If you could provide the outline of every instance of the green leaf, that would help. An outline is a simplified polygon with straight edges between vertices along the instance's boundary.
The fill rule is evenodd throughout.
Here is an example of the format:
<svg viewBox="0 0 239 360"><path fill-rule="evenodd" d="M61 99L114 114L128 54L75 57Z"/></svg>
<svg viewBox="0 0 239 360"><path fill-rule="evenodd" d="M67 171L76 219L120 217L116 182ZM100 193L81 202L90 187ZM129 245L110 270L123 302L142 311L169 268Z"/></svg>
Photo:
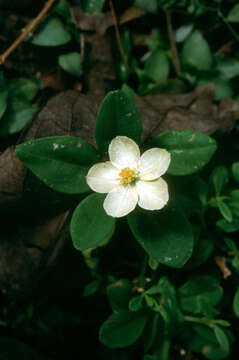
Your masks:
<svg viewBox="0 0 239 360"><path fill-rule="evenodd" d="M144 71L145 75L155 82L159 82L160 81L165 80L168 78L169 70L169 63L167 55L165 51L159 49L155 50L152 54L147 60L145 64Z"/></svg>
<svg viewBox="0 0 239 360"><path fill-rule="evenodd" d="M229 22L238 23L239 21L239 4L235 4L229 12L226 19Z"/></svg>
<svg viewBox="0 0 239 360"><path fill-rule="evenodd" d="M193 29L193 24L191 23L189 24L183 25L178 28L175 33L175 38L176 42L180 43L181 42L185 41L188 36L189 36Z"/></svg>
<svg viewBox="0 0 239 360"><path fill-rule="evenodd" d="M125 94L130 98L133 99L137 97L138 96L136 92L128 85L127 84L123 84L121 88L122 91L126 93Z"/></svg>
<svg viewBox="0 0 239 360"><path fill-rule="evenodd" d="M159 310L164 319L164 320L167 324L167 326L168 330L173 331L173 327L174 327L176 323L182 320L182 314L180 309L179 308L178 300L176 291L174 285L170 282L166 276L162 276L164 277L161 277L158 283L158 287L160 290L161 296L159 305Z"/></svg>
<svg viewBox="0 0 239 360"><path fill-rule="evenodd" d="M98 14L102 12L105 1L106 0L83 0L82 2L82 6L85 12L92 14Z"/></svg>
<svg viewBox="0 0 239 360"><path fill-rule="evenodd" d="M167 131L152 139L149 143L150 145L165 148L171 153L171 162L169 167L168 172L173 175L188 175L194 173L198 171L207 164L213 155L217 148L215 140L207 135L196 131L190 130L183 130L181 131Z"/></svg>
<svg viewBox="0 0 239 360"><path fill-rule="evenodd" d="M230 250L237 252L238 250L238 248L234 240L230 238L225 237L224 239L223 239Z"/></svg>
<svg viewBox="0 0 239 360"><path fill-rule="evenodd" d="M197 176L194 182L194 188L196 197L198 198L203 206L205 206L207 205L208 197L209 188L209 184L203 180L198 176Z"/></svg>
<svg viewBox="0 0 239 360"><path fill-rule="evenodd" d="M110 237L114 231L115 223L115 218L108 216L105 211L103 207L103 202L106 195L95 193L85 198L77 207L74 212L72 218L70 227L70 231L72 238L74 247L77 249L82 251L87 249L92 248L100 244Z"/></svg>
<svg viewBox="0 0 239 360"><path fill-rule="evenodd" d="M194 248L193 253L186 266L187 269L193 269L197 267L206 262L212 253L214 249L214 243L211 238L203 237L199 237L196 243Z"/></svg>
<svg viewBox="0 0 239 360"><path fill-rule="evenodd" d="M141 135L142 129L142 125L141 121L140 116L136 107L132 100L121 90L117 90L108 93L101 105L98 113L96 121L95 134L96 141L99 148L102 152L106 151L111 140L115 137L119 135L123 136L127 136L139 143Z"/></svg>
<svg viewBox="0 0 239 360"><path fill-rule="evenodd" d="M222 328L216 325L214 325L213 328L215 335L221 348L228 352L229 352L230 348L230 344L226 334Z"/></svg>
<svg viewBox="0 0 239 360"><path fill-rule="evenodd" d="M38 92L39 88L38 84L34 81L30 79L26 78L17 78L10 81L8 87L10 96L13 97L21 97L29 101L33 100Z"/></svg>
<svg viewBox="0 0 239 360"><path fill-rule="evenodd" d="M67 21L69 21L70 23L71 19L70 6L67 0L59 0L54 7L54 11Z"/></svg>
<svg viewBox="0 0 239 360"><path fill-rule="evenodd" d="M239 162L235 162L237 163L233 163L232 168L232 173L234 178L237 183L239 183Z"/></svg>
<svg viewBox="0 0 239 360"><path fill-rule="evenodd" d="M36 32L35 32L31 41L32 44L40 46L58 46L63 45L67 43L71 40L71 35L65 27L65 26L61 20L57 17L55 17L48 15L49 16L45 16Z"/></svg>
<svg viewBox="0 0 239 360"><path fill-rule="evenodd" d="M5 83L4 77L2 72L0 72L0 120L3 115L4 114L7 107L7 103L8 93L6 82Z"/></svg>
<svg viewBox="0 0 239 360"><path fill-rule="evenodd" d="M135 0L135 5L139 7L142 10L146 12L153 13L153 14L157 14L158 10L158 1L156 0L149 0L151 1L145 0Z"/></svg>
<svg viewBox="0 0 239 360"><path fill-rule="evenodd" d="M226 58L218 58L217 63L217 69L225 79L229 80L237 76L239 76L239 61L237 60L238 59L225 57Z"/></svg>
<svg viewBox="0 0 239 360"><path fill-rule="evenodd" d="M225 219L226 221L231 222L232 222L233 219L231 210L230 209L226 203L220 200L221 201L217 201L217 202L219 209L219 210L221 214Z"/></svg>
<svg viewBox="0 0 239 360"><path fill-rule="evenodd" d="M134 212L128 216L128 222L132 233L151 258L159 262L169 266L178 268L182 267L192 254L193 246L193 235L191 225L181 211L175 208L168 208L168 209L155 212Z"/></svg>
<svg viewBox="0 0 239 360"><path fill-rule="evenodd" d="M141 293L140 295L133 297L129 302L128 307L130 311L138 311L142 309L143 305L143 297Z"/></svg>
<svg viewBox="0 0 239 360"><path fill-rule="evenodd" d="M28 101L23 98L11 97L8 101L7 109L1 121L0 126L0 136L5 136L13 134L18 132L24 128L28 124L35 114L37 109L32 106Z"/></svg>
<svg viewBox="0 0 239 360"><path fill-rule="evenodd" d="M101 342L105 345L111 348L120 348L128 346L136 342L143 332L147 320L147 316L145 314L138 312L121 311L110 316L103 324L100 329L99 336Z"/></svg>
<svg viewBox="0 0 239 360"><path fill-rule="evenodd" d="M187 328L185 327L183 333L182 331L179 335L183 337L185 342L186 346L194 352L200 352L206 359L213 360L220 360L229 357L229 352L226 351L218 346L218 342L215 335L214 330L204 325L196 324L191 327Z"/></svg>
<svg viewBox="0 0 239 360"><path fill-rule="evenodd" d="M219 229L227 233L235 232L235 231L239 230L239 220L233 220L230 222L224 219L219 219L216 224Z"/></svg>
<svg viewBox="0 0 239 360"><path fill-rule="evenodd" d="M116 311L125 310L128 308L128 304L130 299L132 295L132 283L127 279L121 279L107 286L106 290L108 299L111 307L113 311Z"/></svg>
<svg viewBox="0 0 239 360"><path fill-rule="evenodd" d="M87 297L88 296L94 295L97 291L99 288L100 284L100 280L96 279L97 280L94 280L85 286L83 293L83 296Z"/></svg>
<svg viewBox="0 0 239 360"><path fill-rule="evenodd" d="M81 65L81 58L80 54L76 52L71 52L73 53L70 53L62 55L59 56L58 61L59 64L64 70L77 77L81 77L82 72Z"/></svg>
<svg viewBox="0 0 239 360"><path fill-rule="evenodd" d="M195 70L201 71L205 71L210 69L212 65L212 54L209 46L207 42L198 30L196 30L187 38L183 46L182 53L182 58L183 62L187 67L197 69Z"/></svg>
<svg viewBox="0 0 239 360"><path fill-rule="evenodd" d="M218 166L214 168L211 174L210 179L214 187L215 192L216 196L218 196L220 195L223 188L228 182L229 178L228 170L223 166Z"/></svg>
<svg viewBox="0 0 239 360"><path fill-rule="evenodd" d="M197 82L197 86L203 86L213 84L215 87L215 100L220 100L224 98L230 98L234 97L234 91L232 85L232 84L229 80L221 78L218 76L212 76L208 75L204 77L203 76L199 78Z"/></svg>
<svg viewBox="0 0 239 360"><path fill-rule="evenodd" d="M17 155L24 164L27 167L46 184L56 191L64 192L70 194L78 194L83 193L89 190L85 177L88 171L89 165L99 160L99 156L97 151L93 146L82 139L69 136L56 136L52 137L48 137L26 142L16 147L16 151Z"/></svg>
<svg viewBox="0 0 239 360"><path fill-rule="evenodd" d="M218 304L222 297L223 291L219 284L218 280L210 276L196 276L189 280L179 288L178 293L180 297L180 301L182 309L186 312L197 314L202 314L206 316L210 316L214 315L214 306Z"/></svg>
<svg viewBox="0 0 239 360"><path fill-rule="evenodd" d="M232 190L229 195L230 195L229 199L227 200L227 204L229 207L232 213L233 217L237 220L239 219L239 191L237 188L236 190Z"/></svg>
<svg viewBox="0 0 239 360"><path fill-rule="evenodd" d="M239 318L239 287L238 287L234 296L233 301L233 310L237 318Z"/></svg>

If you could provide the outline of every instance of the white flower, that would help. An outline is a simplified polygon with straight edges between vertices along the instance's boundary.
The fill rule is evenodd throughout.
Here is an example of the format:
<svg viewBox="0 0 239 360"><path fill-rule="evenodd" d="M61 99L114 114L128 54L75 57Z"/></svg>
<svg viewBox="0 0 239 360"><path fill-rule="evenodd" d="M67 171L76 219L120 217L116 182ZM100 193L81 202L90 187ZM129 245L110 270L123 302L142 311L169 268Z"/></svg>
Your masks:
<svg viewBox="0 0 239 360"><path fill-rule="evenodd" d="M143 153L141 157L138 145L130 138L123 136L118 136L112 140L109 146L109 157L110 161L96 164L91 167L87 175L86 180L90 188L96 192L101 193L108 193L103 204L105 210L107 214L113 217L122 217L133 211L137 204L142 208L149 210L159 210L165 206L169 198L167 183L161 177L168 169L170 162L170 153L164 149L158 148L153 148Z"/></svg>

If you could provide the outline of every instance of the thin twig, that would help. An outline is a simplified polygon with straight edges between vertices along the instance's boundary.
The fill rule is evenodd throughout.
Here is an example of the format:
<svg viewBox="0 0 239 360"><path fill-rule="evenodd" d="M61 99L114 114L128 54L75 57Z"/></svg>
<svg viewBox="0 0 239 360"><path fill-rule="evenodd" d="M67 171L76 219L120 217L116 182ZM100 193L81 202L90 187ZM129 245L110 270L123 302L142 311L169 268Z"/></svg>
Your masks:
<svg viewBox="0 0 239 360"><path fill-rule="evenodd" d="M22 32L21 34L12 44L1 56L0 54L0 64L3 64L8 56L18 47L28 34L30 34L35 28L38 24L42 18L53 4L56 0L48 0L44 7L40 12L36 18L29 24L27 26Z"/></svg>
<svg viewBox="0 0 239 360"><path fill-rule="evenodd" d="M178 54L176 44L173 30L171 20L171 15L169 10L165 8L164 7L165 16L166 14L167 27L170 44L171 49L173 58L173 62L176 73L178 76L181 72L181 68Z"/></svg>
<svg viewBox="0 0 239 360"><path fill-rule="evenodd" d="M119 32L117 20L113 4L112 0L109 0L109 3L113 20L114 21L114 25L115 29L116 37L118 44L121 55L124 63L128 71L130 71L130 70L126 55L125 55L124 51L120 37L120 33Z"/></svg>

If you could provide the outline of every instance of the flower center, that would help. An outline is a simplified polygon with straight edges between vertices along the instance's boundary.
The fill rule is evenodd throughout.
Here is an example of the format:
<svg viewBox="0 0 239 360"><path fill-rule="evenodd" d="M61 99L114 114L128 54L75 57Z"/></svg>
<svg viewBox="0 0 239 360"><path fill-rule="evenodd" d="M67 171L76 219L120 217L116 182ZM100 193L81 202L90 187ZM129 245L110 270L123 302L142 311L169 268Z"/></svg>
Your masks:
<svg viewBox="0 0 239 360"><path fill-rule="evenodd" d="M136 173L136 168L132 169L131 169L127 167L125 168L124 168L120 171L118 180L120 180L120 184L124 185L129 184L136 181L138 179L138 175Z"/></svg>

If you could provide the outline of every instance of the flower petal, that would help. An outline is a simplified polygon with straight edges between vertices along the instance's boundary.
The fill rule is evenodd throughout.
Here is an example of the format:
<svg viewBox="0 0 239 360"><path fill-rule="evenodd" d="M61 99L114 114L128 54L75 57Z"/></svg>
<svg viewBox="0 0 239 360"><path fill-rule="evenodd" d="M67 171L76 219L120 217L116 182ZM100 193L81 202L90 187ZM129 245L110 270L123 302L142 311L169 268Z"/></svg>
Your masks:
<svg viewBox="0 0 239 360"><path fill-rule="evenodd" d="M149 210L158 210L164 207L166 204L169 198L168 189L167 183L161 178L158 179L153 181L140 181L136 182L136 189L138 193L139 197L139 200L138 205L142 208Z"/></svg>
<svg viewBox="0 0 239 360"><path fill-rule="evenodd" d="M96 164L90 168L88 173L86 177L86 181L90 188L95 191L99 193L107 193L109 192L119 184L119 182L117 179L119 171L119 170L112 165L110 161L105 162Z"/></svg>
<svg viewBox="0 0 239 360"><path fill-rule="evenodd" d="M129 185L125 186L120 186L116 189L115 189L107 195L103 205L105 210L107 214L113 217L121 217L126 215L132 211L136 207L138 199L138 195L135 186Z"/></svg>
<svg viewBox="0 0 239 360"><path fill-rule="evenodd" d="M148 150L141 155L139 166L139 175L141 180L149 181L150 180L154 180L158 178L166 172L169 166L171 160L171 156L169 152L167 150L159 148L153 148L149 150Z"/></svg>
<svg viewBox="0 0 239 360"><path fill-rule="evenodd" d="M125 136L118 136L112 140L109 146L109 157L113 165L119 169L122 169L128 167L132 169L137 168L139 159L140 159L140 151L138 145L131 139Z"/></svg>

